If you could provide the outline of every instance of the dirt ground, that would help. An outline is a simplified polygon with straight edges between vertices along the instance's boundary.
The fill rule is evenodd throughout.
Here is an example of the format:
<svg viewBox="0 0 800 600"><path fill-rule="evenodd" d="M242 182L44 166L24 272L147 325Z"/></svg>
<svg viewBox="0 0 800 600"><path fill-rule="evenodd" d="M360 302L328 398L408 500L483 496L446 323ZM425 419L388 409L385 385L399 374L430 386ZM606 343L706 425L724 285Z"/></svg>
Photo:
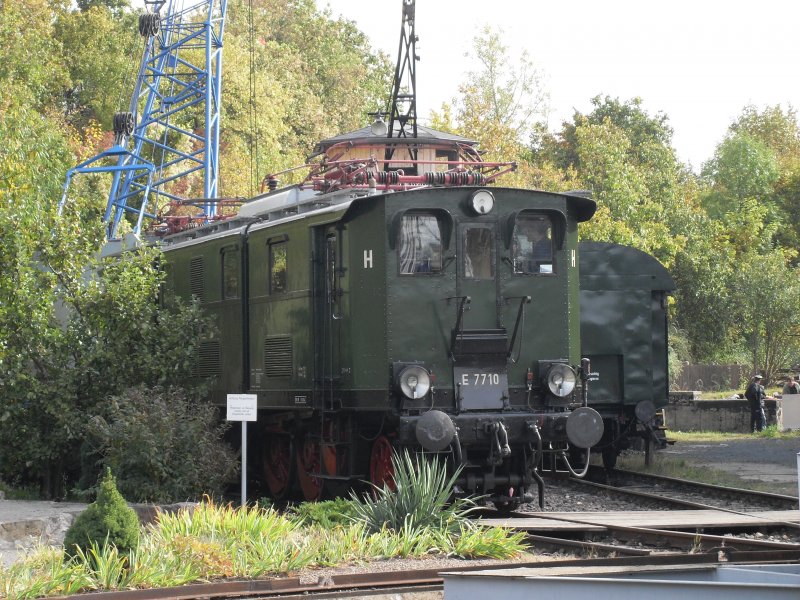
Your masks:
<svg viewBox="0 0 800 600"><path fill-rule="evenodd" d="M798 496L798 465L800 465L800 438L783 439L753 438L751 439L733 439L719 442L697 443L677 442L658 453L666 458L683 459L688 463L729 472L738 476L744 480L761 481L775 485L775 492Z"/></svg>

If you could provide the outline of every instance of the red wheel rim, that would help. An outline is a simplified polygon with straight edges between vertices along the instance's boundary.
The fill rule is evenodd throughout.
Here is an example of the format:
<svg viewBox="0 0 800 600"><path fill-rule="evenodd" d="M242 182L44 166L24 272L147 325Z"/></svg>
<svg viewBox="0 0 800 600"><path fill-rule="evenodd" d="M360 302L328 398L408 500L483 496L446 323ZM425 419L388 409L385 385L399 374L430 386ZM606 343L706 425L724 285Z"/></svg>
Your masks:
<svg viewBox="0 0 800 600"><path fill-rule="evenodd" d="M272 498L280 499L288 493L291 474L291 446L289 436L268 432L263 454L264 475Z"/></svg>
<svg viewBox="0 0 800 600"><path fill-rule="evenodd" d="M321 468L319 444L314 440L306 438L303 442L297 455L298 479L305 500L310 501L315 501L320 499L323 489L323 482L318 476Z"/></svg>
<svg viewBox="0 0 800 600"><path fill-rule="evenodd" d="M380 436L375 441L372 447L370 459L370 481L377 487L382 489L384 485L388 485L390 489L395 490L394 473L394 469L392 461L393 453L392 445L389 439L385 436Z"/></svg>

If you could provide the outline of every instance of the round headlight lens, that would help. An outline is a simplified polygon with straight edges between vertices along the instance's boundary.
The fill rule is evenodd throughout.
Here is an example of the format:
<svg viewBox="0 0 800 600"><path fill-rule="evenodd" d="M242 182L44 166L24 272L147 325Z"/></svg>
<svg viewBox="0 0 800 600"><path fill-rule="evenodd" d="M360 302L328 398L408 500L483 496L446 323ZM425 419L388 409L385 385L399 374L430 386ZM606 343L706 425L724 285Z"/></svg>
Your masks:
<svg viewBox="0 0 800 600"><path fill-rule="evenodd" d="M568 365L562 363L558 363L552 365L547 374L547 384L549 389L552 394L558 397L565 397L571 394L575 388L577 379L575 371Z"/></svg>
<svg viewBox="0 0 800 600"><path fill-rule="evenodd" d="M400 391L407 398L412 400L423 398L430 391L430 376L427 370L419 366L409 366L401 371L398 380Z"/></svg>

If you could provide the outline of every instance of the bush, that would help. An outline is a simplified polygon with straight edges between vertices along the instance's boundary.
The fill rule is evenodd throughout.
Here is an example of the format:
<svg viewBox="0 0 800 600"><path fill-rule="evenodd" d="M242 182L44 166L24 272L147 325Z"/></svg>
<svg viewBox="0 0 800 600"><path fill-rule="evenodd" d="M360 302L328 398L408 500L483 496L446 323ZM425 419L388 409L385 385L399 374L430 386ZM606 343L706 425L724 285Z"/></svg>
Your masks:
<svg viewBox="0 0 800 600"><path fill-rule="evenodd" d="M64 542L66 556L76 556L78 547L85 554L94 545L101 548L104 544L112 544L122 553L132 550L138 545L140 526L138 518L134 510L129 507L116 487L114 478L109 470L100 485L97 500L79 515L67 531Z"/></svg>
<svg viewBox="0 0 800 600"><path fill-rule="evenodd" d="M306 525L319 525L325 529L331 529L337 526L346 526L351 524L358 517L357 509L353 501L342 498L318 502L304 502L295 507L292 512L300 522Z"/></svg>
<svg viewBox="0 0 800 600"><path fill-rule="evenodd" d="M419 455L412 456L406 449L402 455L394 454L393 458L395 490L385 484L383 488L374 487L372 494L366 494L355 505L356 519L364 522L369 531L376 532L386 528L396 531L412 532L432 528L456 533L462 526L468 527L472 524L466 516L477 507L473 499L459 498L450 503L454 487L460 473L460 467L448 479L446 463L437 457L427 459ZM351 492L352 499L357 500L357 496Z"/></svg>
<svg viewBox="0 0 800 600"><path fill-rule="evenodd" d="M237 472L236 454L222 439L228 424L218 420L217 409L205 400L190 397L184 389L138 386L110 399L107 409L108 418L94 417L89 424L88 430L102 465L115 473L120 491L130 500L140 502L171 502L199 499L204 495L217 496Z"/></svg>

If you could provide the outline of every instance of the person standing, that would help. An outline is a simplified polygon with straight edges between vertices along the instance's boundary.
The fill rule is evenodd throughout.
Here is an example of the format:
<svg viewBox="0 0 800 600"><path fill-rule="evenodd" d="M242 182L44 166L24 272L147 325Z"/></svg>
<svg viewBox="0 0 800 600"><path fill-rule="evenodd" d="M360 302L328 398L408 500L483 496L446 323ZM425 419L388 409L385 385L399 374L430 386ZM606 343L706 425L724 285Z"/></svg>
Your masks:
<svg viewBox="0 0 800 600"><path fill-rule="evenodd" d="M765 388L761 384L762 376L757 374L752 379L745 392L745 396L748 401L751 415L750 422L750 431L762 431L766 425L766 420L764 410L764 400L766 396Z"/></svg>
<svg viewBox="0 0 800 600"><path fill-rule="evenodd" d="M800 394L800 384L796 381L794 377L790 375L782 391L783 394Z"/></svg>

